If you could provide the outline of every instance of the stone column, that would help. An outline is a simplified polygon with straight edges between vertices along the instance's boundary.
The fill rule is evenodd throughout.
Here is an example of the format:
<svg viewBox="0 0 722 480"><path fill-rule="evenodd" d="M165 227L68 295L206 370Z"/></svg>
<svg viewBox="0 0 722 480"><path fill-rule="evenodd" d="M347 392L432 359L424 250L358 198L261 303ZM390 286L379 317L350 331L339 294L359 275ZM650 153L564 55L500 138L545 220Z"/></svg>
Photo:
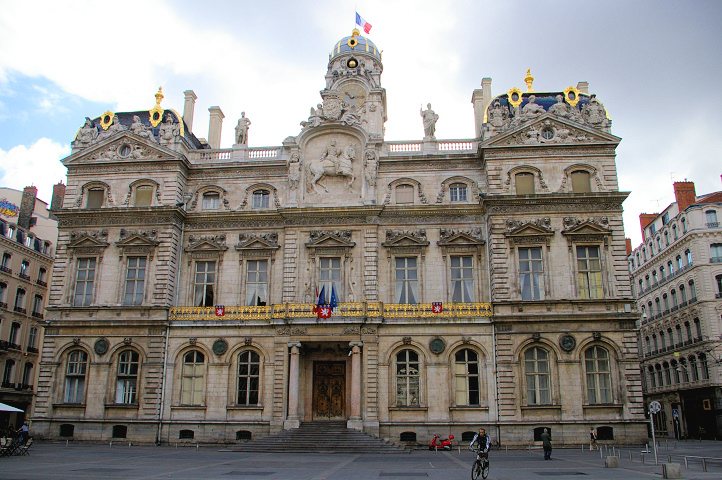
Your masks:
<svg viewBox="0 0 722 480"><path fill-rule="evenodd" d="M361 414L361 347L363 343L359 341L353 341L348 344L352 348L351 353L352 360L351 371L351 414L347 423L348 428L359 430L363 430L363 424Z"/></svg>
<svg viewBox="0 0 722 480"><path fill-rule="evenodd" d="M290 358L289 379L288 402L288 409L287 418L284 424L284 429L298 428L300 425L300 421L298 413L299 397L299 384L300 368L299 359L301 342L290 342L287 344L291 347Z"/></svg>

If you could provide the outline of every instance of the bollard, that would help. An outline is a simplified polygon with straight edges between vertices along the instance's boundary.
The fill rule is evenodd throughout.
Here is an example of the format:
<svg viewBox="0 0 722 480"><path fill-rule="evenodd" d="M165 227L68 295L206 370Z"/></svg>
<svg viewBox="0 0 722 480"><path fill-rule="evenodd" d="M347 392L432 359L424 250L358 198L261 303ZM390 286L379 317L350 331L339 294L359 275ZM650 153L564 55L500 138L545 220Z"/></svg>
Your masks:
<svg viewBox="0 0 722 480"><path fill-rule="evenodd" d="M644 453L640 453L641 461L642 464L646 463L645 462Z"/></svg>
<svg viewBox="0 0 722 480"><path fill-rule="evenodd" d="M176 450L178 448L178 444L176 442L175 446Z"/></svg>
<svg viewBox="0 0 722 480"><path fill-rule="evenodd" d="M604 449L602 448L600 448L600 458L604 459L602 458L604 458Z"/></svg>
<svg viewBox="0 0 722 480"><path fill-rule="evenodd" d="M197 443L197 451L199 448L199 443Z"/></svg>
<svg viewBox="0 0 722 480"><path fill-rule="evenodd" d="M689 469L688 464L688 457L686 456L684 457L685 465L685 469Z"/></svg>
<svg viewBox="0 0 722 480"><path fill-rule="evenodd" d="M629 460L632 461L632 452L630 449L629 454Z"/></svg>
<svg viewBox="0 0 722 480"><path fill-rule="evenodd" d="M704 472L707 472L706 459L704 458L702 458L702 467Z"/></svg>
<svg viewBox="0 0 722 480"><path fill-rule="evenodd" d="M69 440L67 438L66 440L66 447L67 449L68 445Z"/></svg>
<svg viewBox="0 0 722 480"><path fill-rule="evenodd" d="M112 448L112 440L110 443L110 448Z"/></svg>
<svg viewBox="0 0 722 480"><path fill-rule="evenodd" d="M132 445L132 442L129 442L128 446L129 448L130 449Z"/></svg>

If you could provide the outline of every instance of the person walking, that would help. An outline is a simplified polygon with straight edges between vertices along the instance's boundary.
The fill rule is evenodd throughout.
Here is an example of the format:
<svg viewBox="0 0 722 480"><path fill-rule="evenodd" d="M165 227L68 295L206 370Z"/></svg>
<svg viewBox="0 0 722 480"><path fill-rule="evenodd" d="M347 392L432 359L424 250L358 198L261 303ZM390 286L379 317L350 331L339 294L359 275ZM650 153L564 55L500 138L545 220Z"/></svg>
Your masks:
<svg viewBox="0 0 722 480"><path fill-rule="evenodd" d="M594 427L590 427L590 449L588 450L592 451L594 449L599 450L599 448L597 444L597 435L595 430Z"/></svg>
<svg viewBox="0 0 722 480"><path fill-rule="evenodd" d="M551 460L552 445L551 440L551 436L548 429L546 427L541 435L541 437L544 453L544 460Z"/></svg>
<svg viewBox="0 0 722 480"><path fill-rule="evenodd" d="M20 443L24 445L27 441L29 436L29 432L28 421L24 421L22 425L17 431L20 435Z"/></svg>

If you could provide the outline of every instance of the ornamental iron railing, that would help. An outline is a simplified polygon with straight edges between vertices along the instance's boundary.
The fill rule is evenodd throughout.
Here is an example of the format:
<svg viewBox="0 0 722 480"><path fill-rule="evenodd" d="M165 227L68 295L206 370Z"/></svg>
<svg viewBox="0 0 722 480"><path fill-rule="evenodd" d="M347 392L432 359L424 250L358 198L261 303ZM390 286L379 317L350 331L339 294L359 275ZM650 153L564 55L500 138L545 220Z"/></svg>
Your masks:
<svg viewBox="0 0 722 480"><path fill-rule="evenodd" d="M460 303L444 304L441 312L435 312L435 305L430 303L412 304L393 304L358 302L339 303L334 309L331 317L359 318L364 317L409 318L413 317L422 318L483 317L490 317L492 313L491 303ZM174 307L170 309L169 319L175 321L228 320L261 320L303 318L310 318L318 316L314 311L315 305L310 303L286 303L263 306L225 306L223 315L216 315L216 307Z"/></svg>

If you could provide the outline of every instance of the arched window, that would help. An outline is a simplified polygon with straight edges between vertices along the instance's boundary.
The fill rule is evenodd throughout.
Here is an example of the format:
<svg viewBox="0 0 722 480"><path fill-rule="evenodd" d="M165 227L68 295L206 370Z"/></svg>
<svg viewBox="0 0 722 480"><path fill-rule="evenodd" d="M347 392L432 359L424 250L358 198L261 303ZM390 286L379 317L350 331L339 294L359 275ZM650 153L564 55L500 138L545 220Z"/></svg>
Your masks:
<svg viewBox="0 0 722 480"><path fill-rule="evenodd" d="M695 382L699 380L699 374L697 364L697 359L694 355L689 357L689 367L691 379L692 382Z"/></svg>
<svg viewBox="0 0 722 480"><path fill-rule="evenodd" d="M590 174L586 171L579 170L573 172L570 174L572 186L572 191L576 193L587 193L591 192Z"/></svg>
<svg viewBox="0 0 722 480"><path fill-rule="evenodd" d="M690 297L690 301L692 301L696 300L697 295L696 294L696 290L694 280L690 280L688 283L689 287Z"/></svg>
<svg viewBox="0 0 722 480"><path fill-rule="evenodd" d="M681 220L683 234L687 233L687 230L686 219L683 217Z"/></svg>
<svg viewBox="0 0 722 480"><path fill-rule="evenodd" d="M686 261L688 266L691 266L693 263L692 255L690 250L688 249L683 253L685 253Z"/></svg>
<svg viewBox="0 0 722 480"><path fill-rule="evenodd" d="M15 360L11 359L6 359L4 367L3 375L2 380L2 386L6 388L14 388L14 374Z"/></svg>
<svg viewBox="0 0 722 480"><path fill-rule="evenodd" d="M654 372L654 368L651 366L649 366L648 369L648 374L650 381L650 385L653 389L654 388L658 385L656 385L656 380Z"/></svg>
<svg viewBox="0 0 722 480"><path fill-rule="evenodd" d="M611 395L611 374L609 354L607 350L599 346L593 346L585 351L585 364L588 400L589 404L603 404L612 402Z"/></svg>
<svg viewBox="0 0 722 480"><path fill-rule="evenodd" d="M646 262L648 258L647 257L646 247L644 247L642 248L643 258L645 262Z"/></svg>
<svg viewBox="0 0 722 480"><path fill-rule="evenodd" d="M679 366L676 360L672 360L671 363L671 369L673 377L673 383L675 384L679 384L680 382L680 373Z"/></svg>
<svg viewBox="0 0 722 480"><path fill-rule="evenodd" d="M27 361L24 365L22 380L22 384L23 388L32 388L33 374L33 363Z"/></svg>
<svg viewBox="0 0 722 480"><path fill-rule="evenodd" d="M405 349L396 354L396 406L419 406L419 388L420 384L419 361L418 353L410 349Z"/></svg>
<svg viewBox="0 0 722 480"><path fill-rule="evenodd" d="M665 277L665 268L664 266L660 266L660 280L663 281L664 281Z"/></svg>
<svg viewBox="0 0 722 480"><path fill-rule="evenodd" d="M669 303L668 296L665 292L665 294L663 294L663 302L664 310L665 312L669 311Z"/></svg>
<svg viewBox="0 0 722 480"><path fill-rule="evenodd" d="M237 405L257 405L259 402L260 357L254 350L246 350L241 352L238 358L238 386Z"/></svg>
<svg viewBox="0 0 722 480"><path fill-rule="evenodd" d="M65 388L64 403L83 403L85 388L85 383L87 368L87 352L80 350L74 350L68 353L65 382Z"/></svg>
<svg viewBox="0 0 722 480"><path fill-rule="evenodd" d="M252 207L258 209L265 208L269 208L270 202L270 194L268 190L262 189L253 191L252 202Z"/></svg>
<svg viewBox="0 0 722 480"><path fill-rule="evenodd" d="M701 372L701 378L704 380L709 380L709 367L706 355L703 353L698 354Z"/></svg>
<svg viewBox="0 0 722 480"><path fill-rule="evenodd" d="M139 362L139 354L133 350L125 350L118 355L118 368L115 404L133 404L137 403L137 385Z"/></svg>
<svg viewBox="0 0 722 480"><path fill-rule="evenodd" d="M663 364L663 366L664 380L666 385L671 385L672 383L671 379L671 375L669 363L665 361Z"/></svg>
<svg viewBox="0 0 722 480"><path fill-rule="evenodd" d="M659 333L660 343L660 349L661 351L665 351L666 346L665 343L665 335L663 331Z"/></svg>
<svg viewBox="0 0 722 480"><path fill-rule="evenodd" d="M664 236L666 246L669 246L670 241L669 240L669 235L667 230L665 230L663 234Z"/></svg>
<svg viewBox="0 0 722 480"><path fill-rule="evenodd" d="M543 348L539 347L534 347L524 352L524 369L526 385L527 401L528 405L540 405L551 404L551 376L549 356L549 352Z"/></svg>
<svg viewBox="0 0 722 480"><path fill-rule="evenodd" d="M671 278L674 274L674 268L673 263L670 259L667 264L668 270L668 276Z"/></svg>
<svg viewBox="0 0 722 480"><path fill-rule="evenodd" d="M688 342L691 343L693 339L691 327L690 323L687 320L684 324Z"/></svg>
<svg viewBox="0 0 722 480"><path fill-rule="evenodd" d="M656 364L655 367L655 371L657 379L657 386L661 387L664 386L663 379L662 370L660 364Z"/></svg>
<svg viewBox="0 0 722 480"><path fill-rule="evenodd" d="M663 248L661 236L657 236L658 251L660 251L661 252Z"/></svg>
<svg viewBox="0 0 722 480"><path fill-rule="evenodd" d="M701 326L699 318L694 318L693 322L695 327L695 335L696 335L695 339L699 342L702 338L702 335Z"/></svg>
<svg viewBox="0 0 722 480"><path fill-rule="evenodd" d="M672 302L672 306L673 308L678 306L678 302L676 290L672 289L671 292Z"/></svg>
<svg viewBox="0 0 722 480"><path fill-rule="evenodd" d="M678 234L676 224L673 224L672 227L673 232L673 236L674 240L677 240L678 238Z"/></svg>
<svg viewBox="0 0 722 480"><path fill-rule="evenodd" d="M658 283L658 275L656 270L652 272L653 286L656 286Z"/></svg>
<svg viewBox="0 0 722 480"><path fill-rule="evenodd" d="M455 183L450 185L449 190L450 198L449 196L451 202L467 202L467 186L462 183Z"/></svg>
<svg viewBox="0 0 722 480"><path fill-rule="evenodd" d="M198 350L193 350L183 355L181 391L181 404L186 405L201 405L203 401L204 383L204 354Z"/></svg>
<svg viewBox="0 0 722 480"><path fill-rule="evenodd" d="M676 325L675 327L677 336L677 345L675 346L679 347L683 345L683 340L681 327L680 325Z"/></svg>
<svg viewBox="0 0 722 480"><path fill-rule="evenodd" d="M516 194L520 195L531 194L535 194L535 188L534 181L535 177L534 174L526 172L520 172L515 175Z"/></svg>
<svg viewBox="0 0 722 480"><path fill-rule="evenodd" d="M679 363L681 372L681 379L682 383L688 383L689 381L689 376L687 363L686 359L682 358Z"/></svg>
<svg viewBox="0 0 722 480"><path fill-rule="evenodd" d="M455 353L455 401L457 406L476 406L480 405L480 396L479 357L477 353L470 349L462 349Z"/></svg>
<svg viewBox="0 0 722 480"><path fill-rule="evenodd" d="M656 311L657 314L661 314L661 307L659 298L658 297L654 299L655 303L655 307Z"/></svg>
<svg viewBox="0 0 722 480"><path fill-rule="evenodd" d="M657 339L657 335L653 333L652 337L654 349L653 351L656 352L659 350L658 340Z"/></svg>

